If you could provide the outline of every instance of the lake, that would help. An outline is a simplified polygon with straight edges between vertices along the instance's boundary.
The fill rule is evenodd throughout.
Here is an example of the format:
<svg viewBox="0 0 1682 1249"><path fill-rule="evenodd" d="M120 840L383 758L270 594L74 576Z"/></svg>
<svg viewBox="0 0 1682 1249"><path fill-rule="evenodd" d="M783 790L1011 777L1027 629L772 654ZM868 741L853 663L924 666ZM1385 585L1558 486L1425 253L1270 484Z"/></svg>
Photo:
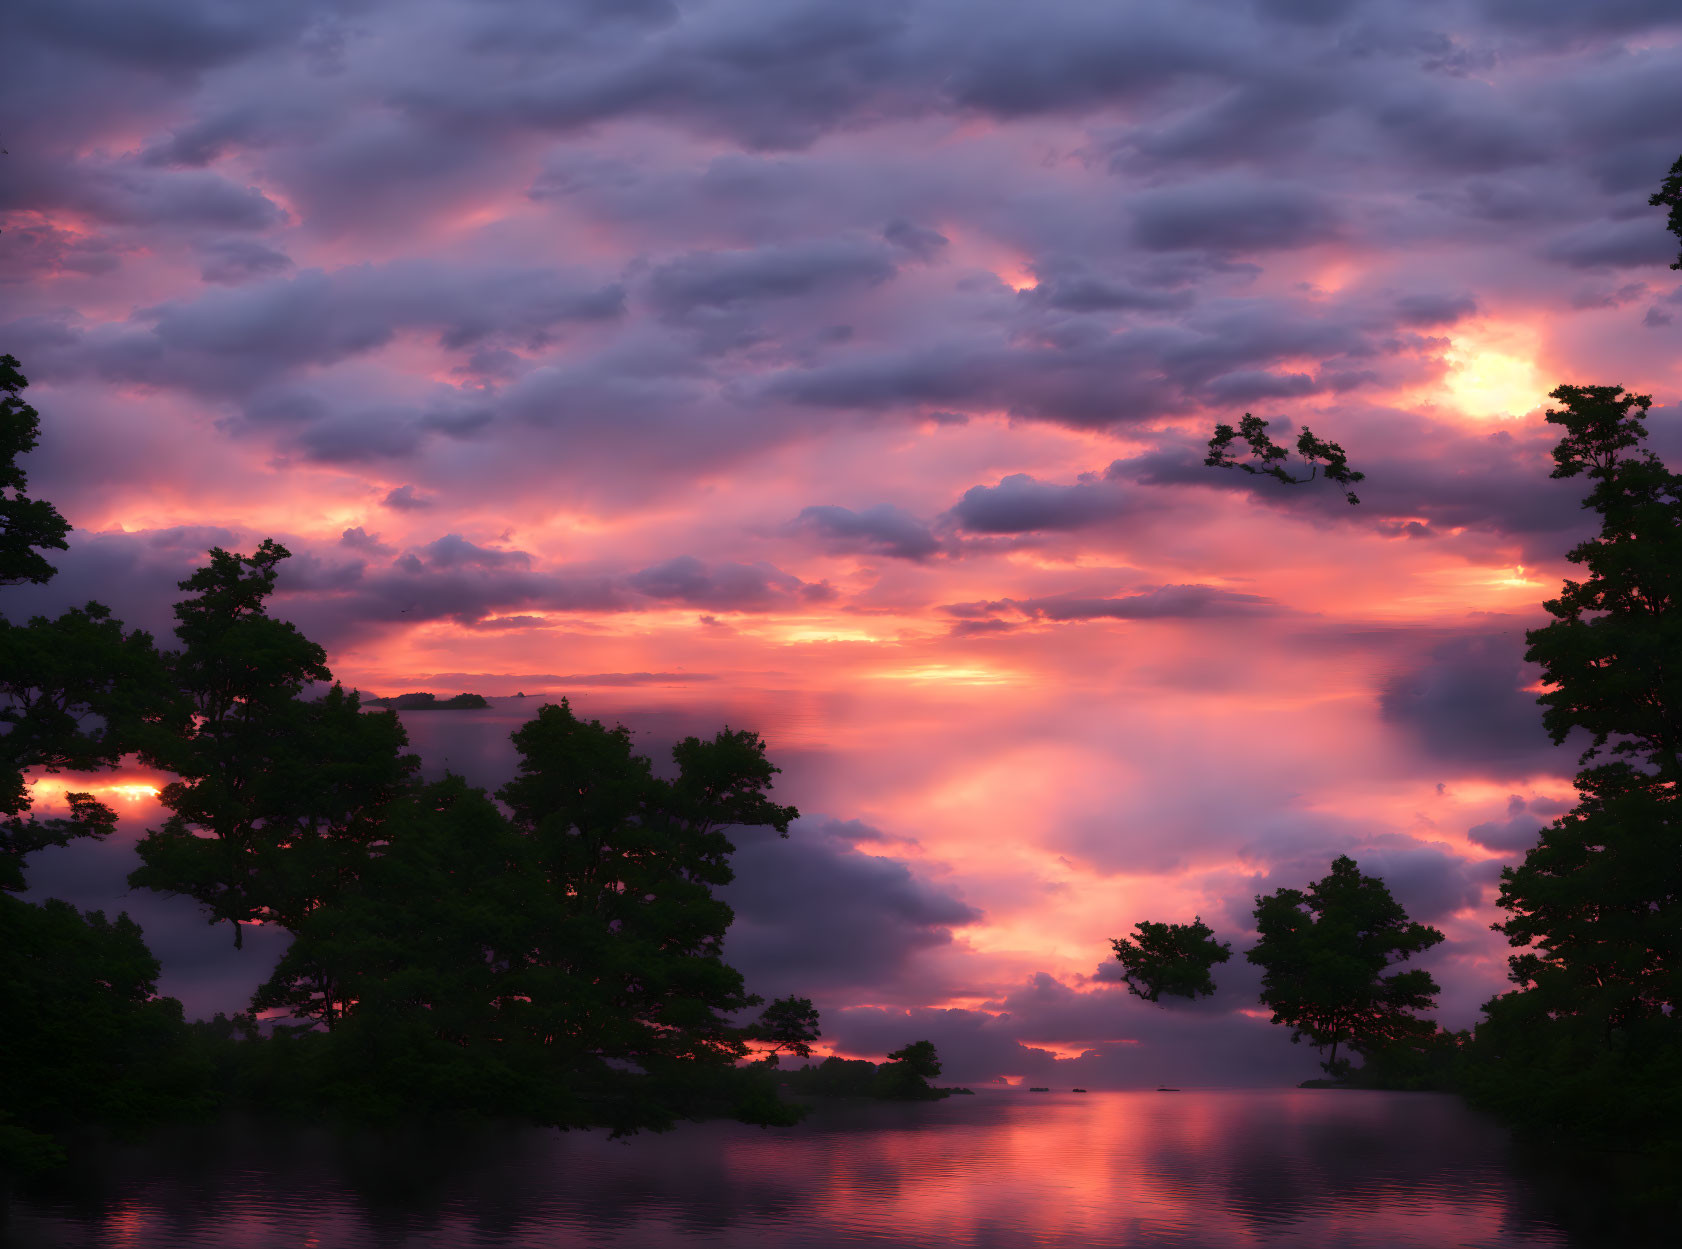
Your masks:
<svg viewBox="0 0 1682 1249"><path fill-rule="evenodd" d="M1543 1191L1517 1171L1505 1130L1450 1097L1433 1094L1294 1090L1074 1093L987 1092L930 1104L822 1102L810 1120L791 1130L708 1122L612 1142L603 1135L490 1127L445 1136L351 1134L230 1122L173 1132L145 1145L87 1145L66 1181L17 1194L0 1242L18 1249L100 1245L139 1249L391 1249L395 1247L684 1246L961 1246L978 1248L1303 1246L1318 1249L1375 1249L1575 1245L1548 1213Z"/></svg>

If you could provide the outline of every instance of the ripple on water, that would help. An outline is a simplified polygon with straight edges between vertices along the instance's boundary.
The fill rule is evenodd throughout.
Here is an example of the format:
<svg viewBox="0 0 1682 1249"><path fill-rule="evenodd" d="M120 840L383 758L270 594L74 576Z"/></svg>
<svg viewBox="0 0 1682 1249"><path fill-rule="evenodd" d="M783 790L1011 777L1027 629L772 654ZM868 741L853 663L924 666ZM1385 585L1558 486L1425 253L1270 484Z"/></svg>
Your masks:
<svg viewBox="0 0 1682 1249"><path fill-rule="evenodd" d="M789 1249L917 1246L1178 1249L1251 1245L1352 1249L1524 1248L1570 1244L1512 1165L1504 1132L1451 1098L1427 1095L1280 1090L1025 1096L997 1091L931 1105L827 1104L795 1130L769 1130L715 1122L614 1142L600 1134L486 1128L470 1134L355 1136L237 1122L165 1135L145 1147L91 1147L76 1161L73 1185L22 1193L0 1243L28 1249L97 1245L141 1249L386 1249L399 1246L662 1248L717 1244Z"/></svg>

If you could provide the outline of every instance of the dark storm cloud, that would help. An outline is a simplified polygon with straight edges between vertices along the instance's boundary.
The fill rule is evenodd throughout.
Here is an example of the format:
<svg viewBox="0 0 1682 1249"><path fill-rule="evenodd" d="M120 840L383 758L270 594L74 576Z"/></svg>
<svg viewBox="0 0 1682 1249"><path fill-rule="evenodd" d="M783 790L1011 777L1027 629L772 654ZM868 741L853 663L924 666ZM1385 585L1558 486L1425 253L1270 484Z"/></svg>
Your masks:
<svg viewBox="0 0 1682 1249"><path fill-rule="evenodd" d="M1576 268L1653 268L1674 259L1676 239L1665 230L1663 221L1655 214L1651 217L1597 221L1579 227L1552 241L1544 251L1548 258Z"/></svg>
<svg viewBox="0 0 1682 1249"><path fill-rule="evenodd" d="M1217 252L1251 252L1299 248L1332 241L1339 234L1338 216L1326 198L1306 188L1250 181L1184 186L1146 193L1135 198L1131 207L1135 240L1151 250L1205 249Z"/></svg>
<svg viewBox="0 0 1682 1249"><path fill-rule="evenodd" d="M7 178L0 185L0 211L27 209L85 217L103 225L180 231L217 230L258 231L282 224L287 218L281 207L255 187L239 185L216 173L203 170L165 171L134 162L88 158L75 163L55 162L25 148L8 157Z"/></svg>
<svg viewBox="0 0 1682 1249"><path fill-rule="evenodd" d="M969 532L995 534L1078 530L1112 520L1128 512L1131 502L1117 487L1095 479L1064 485L1038 481L1029 474L1006 475L996 486L975 486L966 491L950 514L960 527Z"/></svg>
<svg viewBox="0 0 1682 1249"><path fill-rule="evenodd" d="M1164 311L1184 308L1192 302L1190 292L1156 289L1106 277L1089 269L1076 259L1055 257L1035 264L1036 285L1020 293L1020 298L1031 303L1058 310L1080 313L1127 311Z"/></svg>
<svg viewBox="0 0 1682 1249"><path fill-rule="evenodd" d="M1570 0L1479 0L1478 9L1487 18L1520 34L1542 31L1572 35L1619 33L1647 28L1682 25L1682 15L1669 0L1600 0L1587 6Z"/></svg>
<svg viewBox="0 0 1682 1249"><path fill-rule="evenodd" d="M1467 830L1468 839L1486 848L1509 856L1522 855L1536 844L1541 829L1547 821L1541 812L1535 811L1522 795L1509 795L1507 816L1506 820L1483 822ZM1544 800L1540 805L1548 809L1553 805Z"/></svg>
<svg viewBox="0 0 1682 1249"><path fill-rule="evenodd" d="M724 561L710 566L693 556L679 556L636 572L627 579L628 586L655 601L680 603L710 610L735 611L766 610L831 596L826 585L807 583L766 563L747 564Z"/></svg>
<svg viewBox="0 0 1682 1249"><path fill-rule="evenodd" d="M476 545L457 534L448 534L419 549L419 560L428 567L438 569L450 569L467 567L490 568L514 568L525 569L531 567L532 558L527 552L497 550Z"/></svg>
<svg viewBox="0 0 1682 1249"><path fill-rule="evenodd" d="M330 9L326 3L305 2L278 6L232 6L207 0L32 0L16 0L8 22L14 32L75 52L147 69L173 73L199 70L222 64L294 38L316 14Z"/></svg>
<svg viewBox="0 0 1682 1249"><path fill-rule="evenodd" d="M1494 625L1437 643L1428 654L1385 680L1378 701L1383 719L1406 733L1434 761L1466 771L1490 771L1505 775L1547 770L1569 771L1574 751L1552 746L1541 724L1541 710L1534 693L1523 689L1537 678L1536 670L1524 663L1524 630L1517 626Z"/></svg>
<svg viewBox="0 0 1682 1249"><path fill-rule="evenodd" d="M833 239L728 252L695 252L655 267L650 278L650 295L656 307L666 315L681 316L698 308L721 308L763 301L826 294L854 287L878 285L893 276L895 268L884 246L859 239Z"/></svg>
<svg viewBox="0 0 1682 1249"><path fill-rule="evenodd" d="M916 259L927 263L935 261L949 245L949 239L938 231L900 218L890 222L883 230L883 237L894 246L903 250Z"/></svg>
<svg viewBox="0 0 1682 1249"><path fill-rule="evenodd" d="M282 253L250 239L229 238L210 241L197 249L202 259L201 275L205 281L223 285L235 285L273 275L292 268L292 260Z"/></svg>
<svg viewBox="0 0 1682 1249"><path fill-rule="evenodd" d="M906 980L909 960L919 951L952 943L952 929L980 921L982 915L949 892L917 878L905 863L854 848L880 840L881 835L867 825L823 817L806 817L794 823L787 841L764 829L740 829L731 834L738 847L732 861L737 879L719 892L737 913L724 945L726 960L743 972L753 990L769 997L794 993L820 999L859 990L885 992Z"/></svg>
<svg viewBox="0 0 1682 1249"><path fill-rule="evenodd" d="M381 501L383 506L400 511L424 510L435 506L435 501L419 494L415 486L410 483L390 490Z"/></svg>
<svg viewBox="0 0 1682 1249"><path fill-rule="evenodd" d="M1103 619L1183 619L1270 614L1280 610L1273 601L1261 596L1225 590L1205 585L1172 585L1137 594L1112 598L1068 596L1011 601L1012 606L1033 618L1055 621Z"/></svg>
<svg viewBox="0 0 1682 1249"><path fill-rule="evenodd" d="M1469 294L1455 294L1425 293L1401 297L1395 302L1398 318L1402 324L1420 328L1432 328L1451 325L1477 313L1477 301Z"/></svg>
<svg viewBox="0 0 1682 1249"><path fill-rule="evenodd" d="M894 505L878 504L859 511L832 505L811 506L804 509L788 528L793 532L813 534L830 552L876 554L915 561L926 560L941 549L941 543L922 521Z"/></svg>
<svg viewBox="0 0 1682 1249"><path fill-rule="evenodd" d="M249 394L261 384L303 367L328 365L384 347L401 329L431 330L444 350L460 350L490 339L527 344L544 343L562 323L613 318L623 311L623 290L571 279L548 269L466 269L419 260L378 266L362 265L327 273L315 270L162 304L136 312L126 328L104 327L82 333L72 332L56 354L62 367L90 369L107 378L174 386L209 395Z"/></svg>
<svg viewBox="0 0 1682 1249"><path fill-rule="evenodd" d="M952 631L957 636L1004 632L1016 625L999 617L1012 614L1053 623L1108 619L1167 619L1184 620L1277 614L1284 610L1268 598L1202 585L1169 585L1130 595L1111 597L1065 595L1028 599L1004 599L944 604L938 609L960 622Z"/></svg>
<svg viewBox="0 0 1682 1249"><path fill-rule="evenodd" d="M361 525L353 528L347 528L341 533L340 544L350 549L369 555L391 555L392 548L381 542L378 534L369 534Z"/></svg>

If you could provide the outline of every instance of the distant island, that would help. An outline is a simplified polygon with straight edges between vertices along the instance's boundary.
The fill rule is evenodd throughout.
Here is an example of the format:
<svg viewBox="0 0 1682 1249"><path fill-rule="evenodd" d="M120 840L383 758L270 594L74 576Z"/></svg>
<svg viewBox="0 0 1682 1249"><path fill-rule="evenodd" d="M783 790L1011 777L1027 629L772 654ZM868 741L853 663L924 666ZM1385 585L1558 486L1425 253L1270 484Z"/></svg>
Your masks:
<svg viewBox="0 0 1682 1249"><path fill-rule="evenodd" d="M384 707L398 711L417 710L453 710L484 709L490 705L485 697L476 693L461 693L447 699L439 699L435 694L424 692L402 694L388 698L370 698L365 700L366 705Z"/></svg>
<svg viewBox="0 0 1682 1249"><path fill-rule="evenodd" d="M818 1097L842 1097L910 1101L938 1100L956 1094L974 1094L969 1088L931 1086L928 1079L939 1074L940 1065L932 1045L924 1040L897 1052L881 1065L867 1061L828 1057L819 1064L809 1064L781 1073L777 1083L790 1092Z"/></svg>

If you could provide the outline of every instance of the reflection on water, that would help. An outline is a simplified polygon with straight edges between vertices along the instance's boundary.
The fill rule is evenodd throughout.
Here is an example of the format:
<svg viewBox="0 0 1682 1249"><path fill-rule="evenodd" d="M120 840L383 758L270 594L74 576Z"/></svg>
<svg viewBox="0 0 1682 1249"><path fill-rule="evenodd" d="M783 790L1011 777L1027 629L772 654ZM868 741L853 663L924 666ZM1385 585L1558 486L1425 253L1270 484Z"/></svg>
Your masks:
<svg viewBox="0 0 1682 1249"><path fill-rule="evenodd" d="M70 1170L72 1186L19 1194L0 1241L21 1248L71 1246L366 1249L402 1246L924 1246L1025 1247L1274 1245L1382 1249L1404 1246L1564 1246L1570 1243L1512 1171L1504 1132L1447 1096L1287 1090L1033 1095L996 1092L927 1105L829 1103L795 1130L770 1130L714 1122L612 1143L602 1134L493 1129L434 1141L403 1134L380 1138L230 1124L172 1135L149 1146L92 1148Z"/></svg>

